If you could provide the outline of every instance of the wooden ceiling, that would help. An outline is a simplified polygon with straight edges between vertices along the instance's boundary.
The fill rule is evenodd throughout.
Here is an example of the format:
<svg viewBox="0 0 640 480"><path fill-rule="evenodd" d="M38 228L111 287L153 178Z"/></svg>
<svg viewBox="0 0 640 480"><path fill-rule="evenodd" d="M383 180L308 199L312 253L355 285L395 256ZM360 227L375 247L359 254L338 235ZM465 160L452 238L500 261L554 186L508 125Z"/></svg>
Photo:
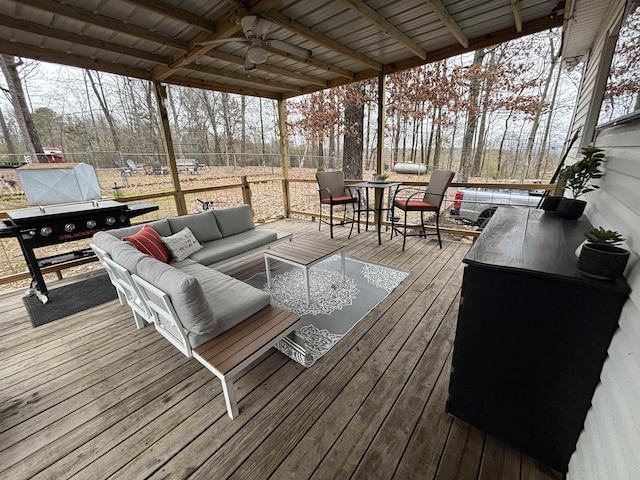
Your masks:
<svg viewBox="0 0 640 480"><path fill-rule="evenodd" d="M23 57L178 85L278 99L282 99L378 76L381 71L392 72L413 67L522 36L562 25L565 1L551 0L257 0L247 2L239 0L0 0L0 52ZM243 36L239 20L247 15L258 15L273 23L268 38L286 41L312 51L308 59L269 47L267 61L250 71L244 69L247 44L232 42L201 45L206 41Z"/></svg>

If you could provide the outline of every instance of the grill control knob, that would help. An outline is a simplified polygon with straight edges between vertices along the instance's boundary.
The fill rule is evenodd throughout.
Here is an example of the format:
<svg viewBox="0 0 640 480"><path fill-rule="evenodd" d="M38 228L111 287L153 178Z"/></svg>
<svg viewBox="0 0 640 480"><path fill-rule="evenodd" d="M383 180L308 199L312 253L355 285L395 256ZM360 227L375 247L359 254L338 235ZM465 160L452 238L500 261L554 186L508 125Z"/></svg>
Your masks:
<svg viewBox="0 0 640 480"><path fill-rule="evenodd" d="M106 224L109 225L114 225L116 221L116 219L115 218L110 216L106 218Z"/></svg>
<svg viewBox="0 0 640 480"><path fill-rule="evenodd" d="M120 223L126 223L127 219L128 218L124 215L122 215L119 217Z"/></svg>
<svg viewBox="0 0 640 480"><path fill-rule="evenodd" d="M88 220L86 223L87 228L88 228L92 229L96 227L97 223L95 220Z"/></svg>
<svg viewBox="0 0 640 480"><path fill-rule="evenodd" d="M52 228L47 226L45 226L40 229L40 234L44 236L49 236L52 232Z"/></svg>
<svg viewBox="0 0 640 480"><path fill-rule="evenodd" d="M67 223L66 225L65 223L64 230L67 232L71 232L75 230L76 228L75 224L71 223Z"/></svg>
<svg viewBox="0 0 640 480"><path fill-rule="evenodd" d="M36 230L30 230L29 233L30 236L32 237L36 235Z"/></svg>

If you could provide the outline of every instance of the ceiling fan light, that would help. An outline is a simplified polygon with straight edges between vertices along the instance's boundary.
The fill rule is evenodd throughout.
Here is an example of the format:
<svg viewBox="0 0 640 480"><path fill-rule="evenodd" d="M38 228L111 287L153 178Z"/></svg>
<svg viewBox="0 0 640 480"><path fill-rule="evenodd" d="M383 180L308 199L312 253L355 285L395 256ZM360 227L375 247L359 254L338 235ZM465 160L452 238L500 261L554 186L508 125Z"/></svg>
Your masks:
<svg viewBox="0 0 640 480"><path fill-rule="evenodd" d="M247 51L247 57L252 63L259 64L265 63L268 55L266 51L262 47L258 46L250 46Z"/></svg>

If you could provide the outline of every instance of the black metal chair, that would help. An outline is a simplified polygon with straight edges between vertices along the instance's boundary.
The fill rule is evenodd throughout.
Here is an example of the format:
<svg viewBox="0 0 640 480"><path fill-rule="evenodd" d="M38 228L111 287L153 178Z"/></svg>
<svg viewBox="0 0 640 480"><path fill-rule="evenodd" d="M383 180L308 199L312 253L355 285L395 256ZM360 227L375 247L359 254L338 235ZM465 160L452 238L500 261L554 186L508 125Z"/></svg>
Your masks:
<svg viewBox="0 0 640 480"><path fill-rule="evenodd" d="M392 207L392 221L391 238L393 238L394 233L403 235L403 245L402 249L404 252L407 236L415 236L426 237L426 235L437 235L440 248L442 247L439 225L440 210L447 190L454 176L454 172L447 170L435 170L432 174L426 190L420 189L414 187L398 188L393 198ZM424 212L435 213L435 219L436 233L426 233L424 217ZM407 224L407 218L410 212L420 212L420 224ZM396 223L395 208L401 209L404 213L404 221L401 225ZM419 233L408 233L409 231L417 229Z"/></svg>
<svg viewBox="0 0 640 480"><path fill-rule="evenodd" d="M349 233L349 239L353 229L353 224L356 220L355 218L347 219L346 217L347 205L351 205L353 210L353 217L357 214L358 234L360 231L360 210L359 205L361 204L360 193L357 189L350 189L344 182L344 175L342 171L332 171L328 172L316 172L316 179L318 183L320 202L319 231L322 223L330 224L330 237L333 238L333 226L340 225L351 224L351 229ZM343 206L344 210L342 220L334 224L333 211L334 206ZM325 221L322 216L324 204L329 206L329 222Z"/></svg>

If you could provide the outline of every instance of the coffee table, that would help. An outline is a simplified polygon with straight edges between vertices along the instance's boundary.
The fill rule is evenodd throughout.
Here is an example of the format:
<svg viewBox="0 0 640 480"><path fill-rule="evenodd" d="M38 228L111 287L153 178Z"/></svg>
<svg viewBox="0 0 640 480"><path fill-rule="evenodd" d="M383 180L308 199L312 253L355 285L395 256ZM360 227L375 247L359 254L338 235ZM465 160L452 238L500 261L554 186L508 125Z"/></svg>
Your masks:
<svg viewBox="0 0 640 480"><path fill-rule="evenodd" d="M309 271L312 266L333 255L339 251L341 255L341 270L343 281L345 277L345 261L344 246L330 243L304 239L294 239L290 242L273 246L264 252L264 256L268 288L271 287L271 277L270 260L272 259L298 267L302 268L304 272L305 286L307 305L311 304L310 293Z"/></svg>

